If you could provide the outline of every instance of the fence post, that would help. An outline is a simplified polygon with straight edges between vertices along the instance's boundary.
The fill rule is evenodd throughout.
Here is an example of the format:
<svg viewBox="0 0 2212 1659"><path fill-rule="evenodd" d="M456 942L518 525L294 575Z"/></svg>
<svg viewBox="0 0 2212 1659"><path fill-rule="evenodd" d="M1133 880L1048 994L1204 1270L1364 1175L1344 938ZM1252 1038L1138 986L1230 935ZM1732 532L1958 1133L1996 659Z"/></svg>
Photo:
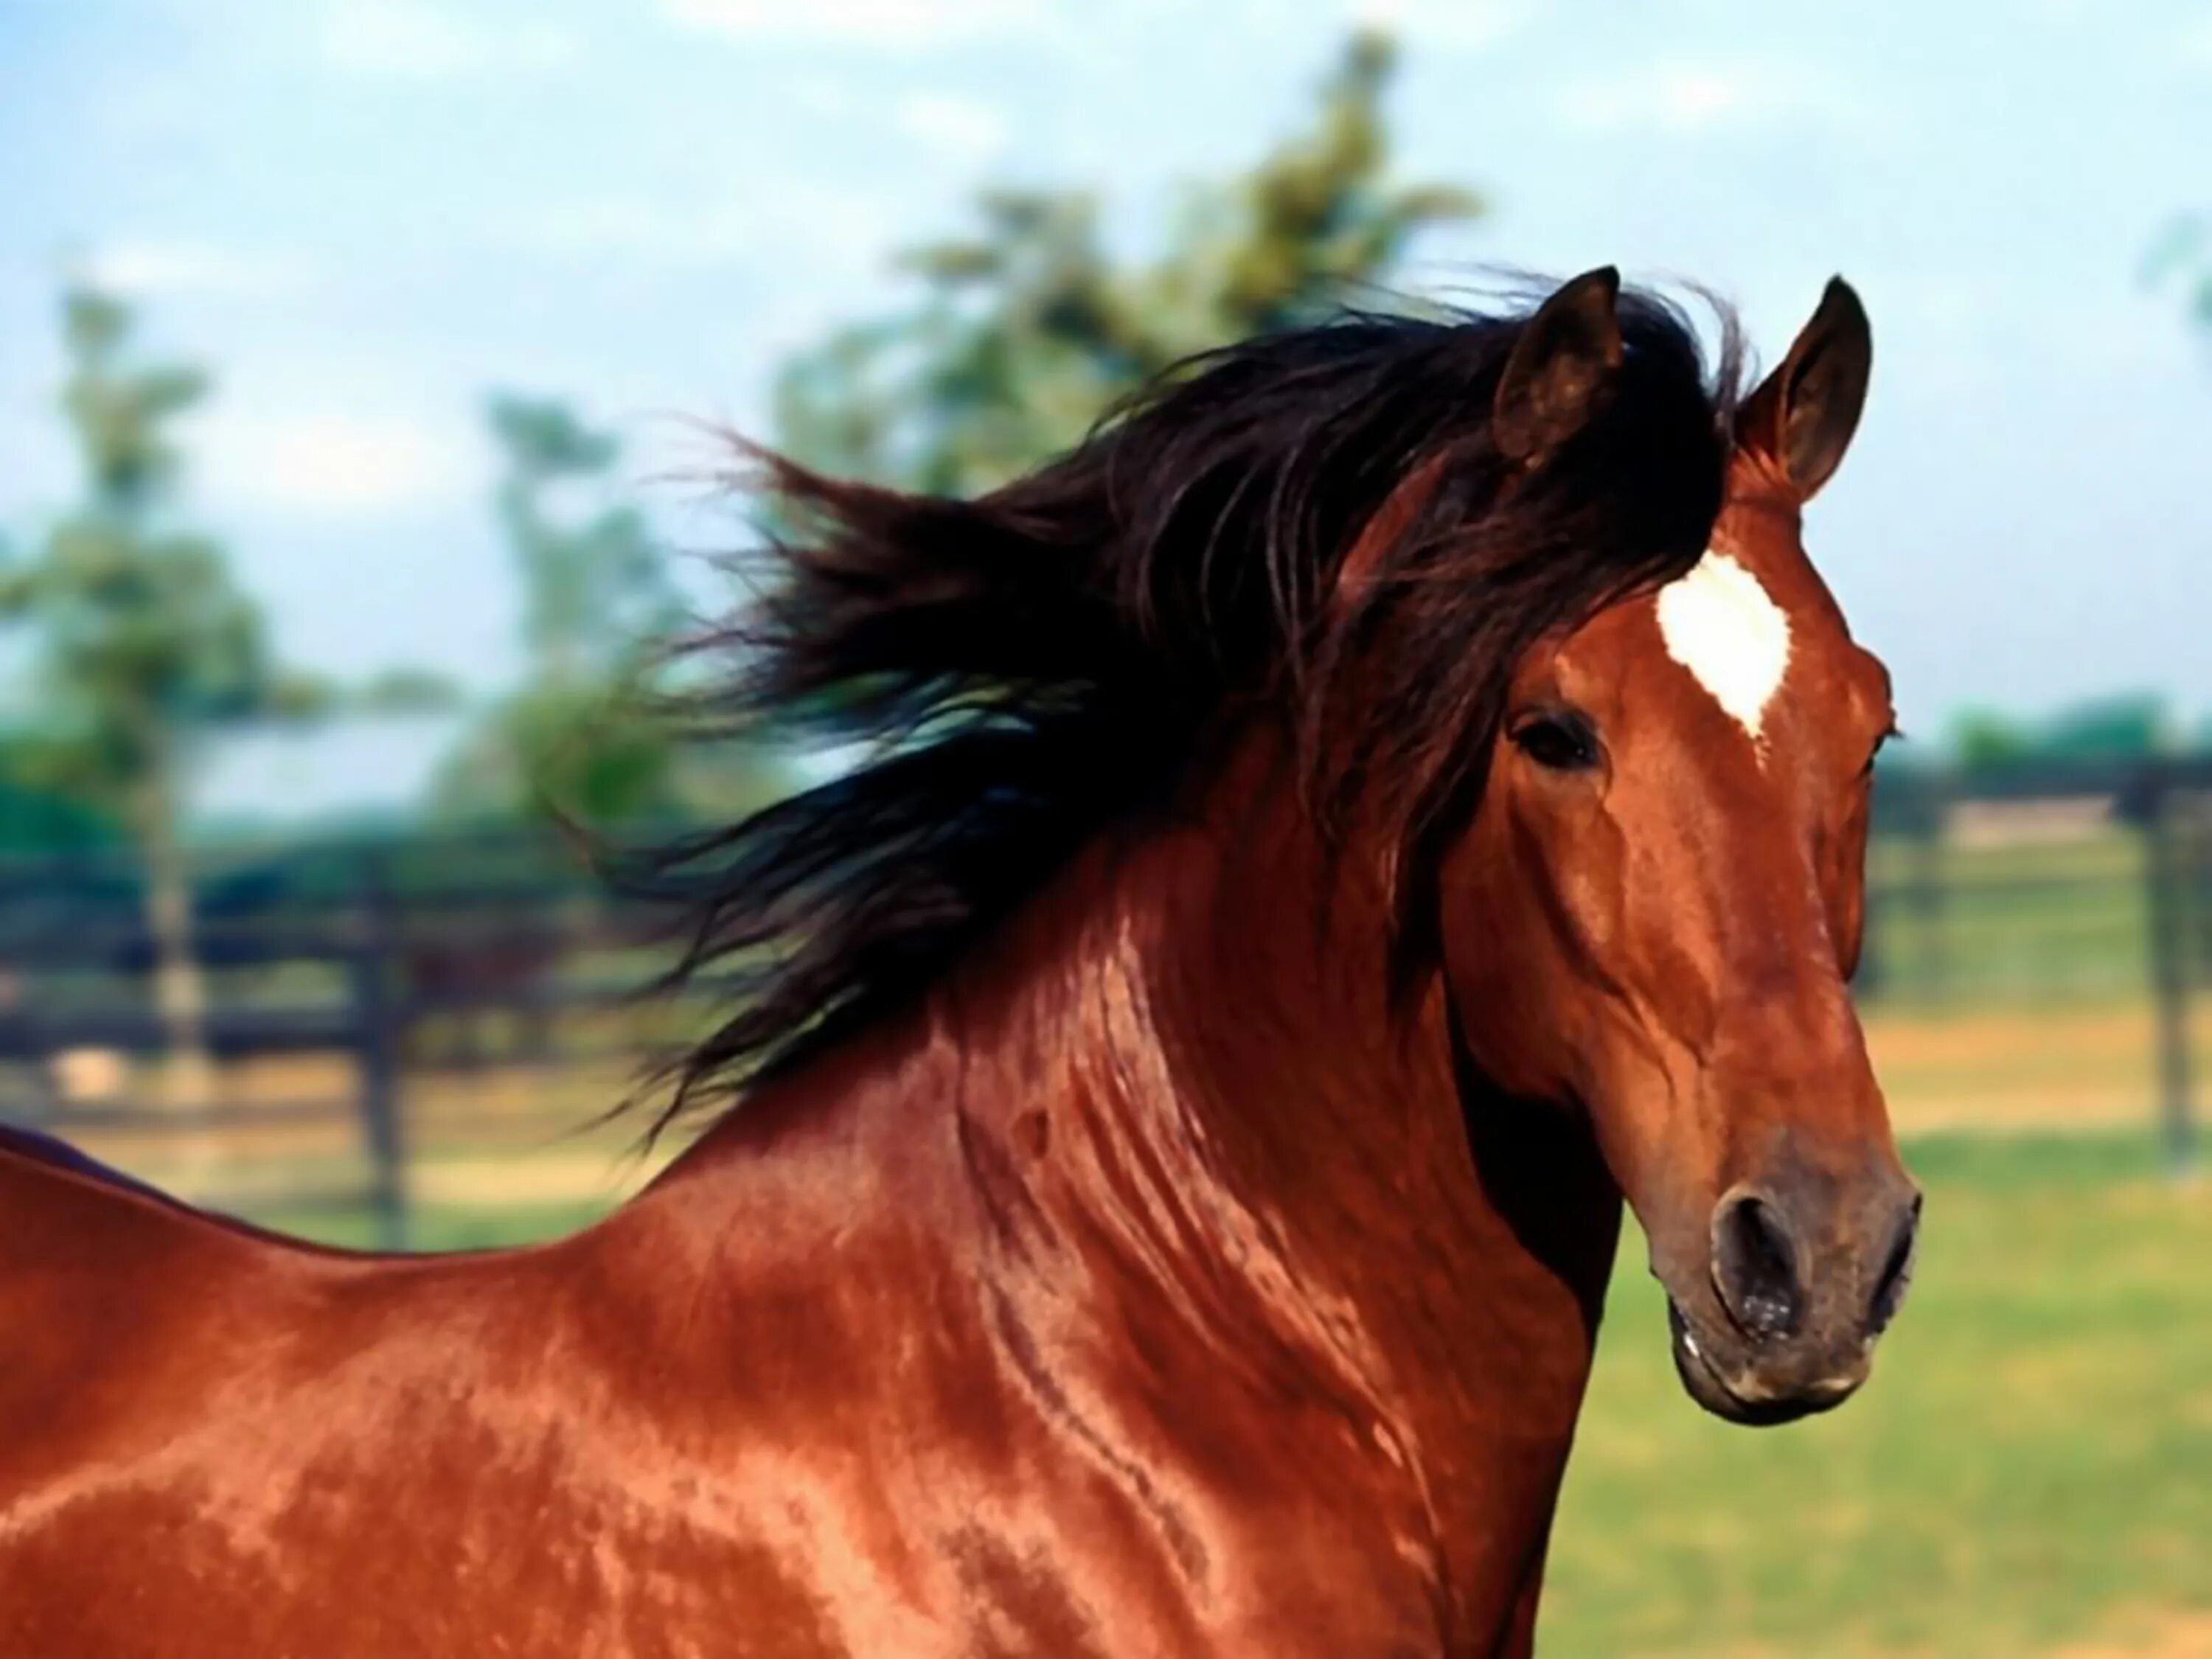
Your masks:
<svg viewBox="0 0 2212 1659"><path fill-rule="evenodd" d="M395 1005L393 979L397 927L396 907L382 854L372 852L363 856L360 874L361 928L354 963L354 997L363 1131L371 1164L370 1200L381 1249L405 1249L408 1220L404 1144L398 1095L398 1056L401 1012Z"/></svg>
<svg viewBox="0 0 2212 1659"><path fill-rule="evenodd" d="M1913 865L1908 890L1916 920L1920 951L1917 974L1920 994L1931 1005L1940 1004L1948 992L1951 979L1948 943L1947 844L1949 793L1947 778L1928 779L1913 849Z"/></svg>
<svg viewBox="0 0 2212 1659"><path fill-rule="evenodd" d="M2156 1006L2160 1111L2165 1151L2169 1167L2177 1176L2189 1173L2194 1160L2194 1135L2191 1106L2189 943L2187 921L2188 881L2180 855L2176 793L2165 761L2148 762L2142 797L2146 843L2146 896L2152 981Z"/></svg>
<svg viewBox="0 0 2212 1659"><path fill-rule="evenodd" d="M2185 821L2191 833L2183 843L2185 849L2185 867L2190 873L2191 912L2195 931L2195 954L2189 964L2191 985L2200 986L2212 980L2212 790L2193 787L2185 797L2189 814Z"/></svg>

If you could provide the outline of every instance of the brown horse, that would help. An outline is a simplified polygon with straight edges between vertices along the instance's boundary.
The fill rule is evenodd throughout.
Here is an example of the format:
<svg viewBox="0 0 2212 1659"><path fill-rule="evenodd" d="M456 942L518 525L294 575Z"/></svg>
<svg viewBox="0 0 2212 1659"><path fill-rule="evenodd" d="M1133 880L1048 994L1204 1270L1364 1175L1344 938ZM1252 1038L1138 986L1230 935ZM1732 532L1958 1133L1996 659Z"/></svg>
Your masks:
<svg viewBox="0 0 2212 1659"><path fill-rule="evenodd" d="M1675 1363L1698 1402L1735 1420L1778 1423L1850 1395L1905 1286L1917 1217L1845 988L1858 945L1869 759L1891 721L1886 685L1800 550L1799 508L1831 474L1856 424L1870 353L1863 313L1838 283L1774 376L1740 402L1680 313L1601 270L1514 316L1352 317L1249 343L1187 367L1061 461L971 503L847 487L763 459L793 532L745 644L737 708L879 743L869 764L652 867L697 905L691 957L752 974L754 992L687 1066L679 1104L740 1095L655 1186L580 1236L507 1254L385 1260L301 1249L108 1183L28 1139L0 1152L0 1652L14 1655L1486 1655L1529 1650L1547 1533L1588 1373L1625 1194L1673 1302Z"/></svg>

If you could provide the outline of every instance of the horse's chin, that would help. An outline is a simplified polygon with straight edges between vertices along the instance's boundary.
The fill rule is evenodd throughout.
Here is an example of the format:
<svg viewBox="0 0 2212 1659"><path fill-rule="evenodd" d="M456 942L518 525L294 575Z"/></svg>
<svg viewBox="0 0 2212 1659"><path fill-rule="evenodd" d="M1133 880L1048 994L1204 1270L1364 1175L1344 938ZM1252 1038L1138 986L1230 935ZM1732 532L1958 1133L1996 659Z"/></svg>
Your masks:
<svg viewBox="0 0 2212 1659"><path fill-rule="evenodd" d="M1698 1405L1712 1414L1732 1424L1756 1427L1777 1426L1834 1408L1850 1396L1850 1390L1802 1394L1765 1399L1748 1399L1731 1386L1698 1341L1671 1294L1667 1302L1673 1358L1684 1389Z"/></svg>

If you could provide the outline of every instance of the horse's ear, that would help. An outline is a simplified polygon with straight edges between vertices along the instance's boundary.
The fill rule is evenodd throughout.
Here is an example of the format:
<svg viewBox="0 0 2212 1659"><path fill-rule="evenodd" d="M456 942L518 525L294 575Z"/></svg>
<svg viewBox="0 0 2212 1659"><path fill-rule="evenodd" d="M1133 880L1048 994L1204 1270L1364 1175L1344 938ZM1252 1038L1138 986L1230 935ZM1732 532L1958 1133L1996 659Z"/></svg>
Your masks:
<svg viewBox="0 0 2212 1659"><path fill-rule="evenodd" d="M1871 363L1870 325L1859 297L1840 276L1828 283L1819 307L1779 366L1755 391L1738 415L1739 444L1765 454L1787 478L1801 502L1810 499L1836 471L1857 428L1866 397Z"/></svg>
<svg viewBox="0 0 2212 1659"><path fill-rule="evenodd" d="M1522 326L1504 370L1492 402L1492 442L1500 454L1527 467L1536 465L1583 426L1623 358L1623 343L1615 308L1620 285L1618 270L1607 265L1574 278L1549 297Z"/></svg>

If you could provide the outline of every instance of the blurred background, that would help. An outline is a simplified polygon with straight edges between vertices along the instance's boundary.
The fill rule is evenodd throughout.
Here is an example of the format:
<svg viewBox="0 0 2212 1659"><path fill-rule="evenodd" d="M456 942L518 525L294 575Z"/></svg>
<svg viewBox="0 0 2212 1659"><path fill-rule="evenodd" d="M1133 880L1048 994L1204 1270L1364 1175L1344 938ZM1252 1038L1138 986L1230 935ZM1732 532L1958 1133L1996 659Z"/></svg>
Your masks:
<svg viewBox="0 0 2212 1659"><path fill-rule="evenodd" d="M596 883L564 822L623 837L730 820L830 763L678 736L653 710L670 678L653 645L732 597L710 556L747 542L747 510L718 485L730 426L831 468L940 490L987 486L1071 441L1112 397L1184 353L1345 301L1464 291L1495 266L1698 281L1735 304L1771 362L1840 270L1875 316L1878 365L1866 425L1807 537L1860 635L1893 665L1906 732L1881 771L1863 1009L1908 1159L1931 1195L1916 1297L1867 1395L1836 1417L1761 1436L1705 1420L1680 1394L1632 1237L1557 1538L1543 1647L1550 1654L2212 1655L2212 1197L2195 1175L2192 1113L2212 1052L2212 520L2203 493L2212 393L2212 5L2045 0L1798 9L1730 3L940 0L0 0L0 1109L193 1198L324 1238L434 1248L539 1237L583 1222L650 1174L635 1124L599 1120L701 1009L630 998L657 962L646 919Z"/></svg>

